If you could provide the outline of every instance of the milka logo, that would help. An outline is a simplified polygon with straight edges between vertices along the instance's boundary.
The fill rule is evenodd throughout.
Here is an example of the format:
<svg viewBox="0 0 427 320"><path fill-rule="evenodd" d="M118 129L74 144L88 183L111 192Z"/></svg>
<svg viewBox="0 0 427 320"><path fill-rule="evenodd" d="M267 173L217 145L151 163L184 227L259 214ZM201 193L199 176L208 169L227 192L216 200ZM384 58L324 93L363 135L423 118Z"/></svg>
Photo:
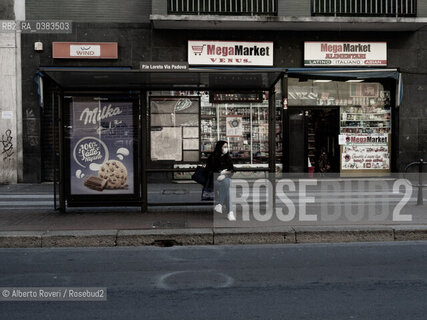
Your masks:
<svg viewBox="0 0 427 320"><path fill-rule="evenodd" d="M103 106L102 111L100 107L97 107L91 110L89 108L85 108L81 114L80 119L80 121L84 121L84 125L91 124L96 124L100 121L118 115L122 113L122 110L118 107L112 108L111 104L107 106Z"/></svg>

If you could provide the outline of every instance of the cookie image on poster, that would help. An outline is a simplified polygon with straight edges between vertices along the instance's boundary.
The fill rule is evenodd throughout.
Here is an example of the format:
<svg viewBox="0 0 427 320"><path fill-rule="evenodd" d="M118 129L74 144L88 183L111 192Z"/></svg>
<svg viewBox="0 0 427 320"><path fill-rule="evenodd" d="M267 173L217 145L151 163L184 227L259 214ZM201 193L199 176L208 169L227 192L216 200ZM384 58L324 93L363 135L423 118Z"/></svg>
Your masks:
<svg viewBox="0 0 427 320"><path fill-rule="evenodd" d="M102 164L98 172L98 177L102 179L106 179L107 181L106 186L105 184L105 189L120 189L124 188L128 177L127 170L123 163L119 161L115 160L110 160Z"/></svg>

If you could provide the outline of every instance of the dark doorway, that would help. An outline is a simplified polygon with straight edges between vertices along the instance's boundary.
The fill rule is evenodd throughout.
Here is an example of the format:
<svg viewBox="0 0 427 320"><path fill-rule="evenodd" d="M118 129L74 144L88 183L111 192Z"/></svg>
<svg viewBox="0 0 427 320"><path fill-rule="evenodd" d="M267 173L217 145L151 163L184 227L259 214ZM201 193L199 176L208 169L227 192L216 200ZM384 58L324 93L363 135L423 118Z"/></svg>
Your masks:
<svg viewBox="0 0 427 320"><path fill-rule="evenodd" d="M289 172L307 172L309 159L316 172L320 172L319 161L322 151L326 153L330 168L326 171L333 173L339 172L339 147L338 143L339 127L339 107L318 108L309 107L305 108L289 108L289 121L288 125L289 133Z"/></svg>

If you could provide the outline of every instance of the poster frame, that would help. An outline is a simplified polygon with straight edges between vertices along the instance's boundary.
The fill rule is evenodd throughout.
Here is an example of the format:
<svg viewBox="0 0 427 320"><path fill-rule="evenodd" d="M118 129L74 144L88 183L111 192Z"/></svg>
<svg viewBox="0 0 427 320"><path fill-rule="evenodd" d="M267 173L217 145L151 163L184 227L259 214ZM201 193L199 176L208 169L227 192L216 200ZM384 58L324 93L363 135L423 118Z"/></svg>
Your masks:
<svg viewBox="0 0 427 320"><path fill-rule="evenodd" d="M94 206L99 207L119 206L123 205L138 206L142 205L140 168L138 160L141 156L140 135L141 128L139 119L140 109L139 101L140 101L139 93L119 92L83 92L73 91L71 92L64 92L62 107L63 111L63 126L64 130L63 139L63 162L65 175L63 176L65 197L67 201L67 207L80 207L85 206L90 207ZM133 114L132 118L134 131L133 140L133 172L134 178L133 193L123 194L93 194L83 195L71 193L71 154L70 145L71 141L70 136L71 132L72 114L70 105L73 97L84 97L90 99L99 98L105 101L128 102L132 102Z"/></svg>

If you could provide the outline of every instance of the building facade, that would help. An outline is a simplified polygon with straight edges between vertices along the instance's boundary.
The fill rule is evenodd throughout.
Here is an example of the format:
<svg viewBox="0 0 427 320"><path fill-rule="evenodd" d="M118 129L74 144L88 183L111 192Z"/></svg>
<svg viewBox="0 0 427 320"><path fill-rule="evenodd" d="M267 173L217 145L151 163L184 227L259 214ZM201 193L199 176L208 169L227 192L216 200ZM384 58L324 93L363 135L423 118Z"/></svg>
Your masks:
<svg viewBox="0 0 427 320"><path fill-rule="evenodd" d="M197 138L200 142L182 149L176 162L172 156L164 166L170 168L184 167L202 161L212 147L213 140L228 139L236 160L243 167L260 168L273 165L286 172L304 172L311 166L319 170L318 158L323 148L329 154L332 170L343 176L376 176L401 171L405 165L427 156L427 108L424 104L427 93L427 66L424 62L427 51L427 5L420 1L341 1L311 0L187 1L173 0L151 1L128 1L126 7L116 0L100 1L26 0L24 6L26 16L16 17L10 3L2 8L2 20L63 20L72 22L72 31L68 33L12 33L19 36L20 52L14 44L13 56L22 61L19 70L22 74L22 100L11 95L16 106L1 111L13 111L13 120L7 119L8 113L0 120L4 151L8 143L8 129L18 139L17 146L23 146L13 153L13 166L2 160L1 183L52 181L60 143L56 140L57 132L55 111L60 103L54 93L62 90L49 76L49 68L64 71L79 68L93 68L141 70L141 64L155 62L188 62L191 41L206 41L205 49L213 41L230 43L232 47L241 42L248 44L267 42L272 44L272 64L266 67L260 77L276 68L283 70L279 82L271 81L272 88L250 86L259 80L239 77L234 81L242 81L240 86L205 88L199 85L188 86L180 79L175 87L171 82L157 90L149 85L141 86L150 121L154 121L153 107L166 108L165 97L183 96L197 100L199 114L192 126L200 132L191 137L191 129L185 129L189 135L185 143L191 145ZM310 43L331 48L330 55L341 54L337 45L358 45L351 54L363 54L361 46L373 46L379 43L386 44L384 64L368 65L310 65L305 57ZM53 47L54 42L78 43L117 43L117 57L109 59L58 58L54 56ZM171 125L149 122L153 128L142 144L151 167L161 155L153 151L154 128ZM213 60L210 65L190 65L203 78L203 68L231 68L228 72L248 71L252 66L226 65L226 61L218 67ZM1 79L5 84L15 83L20 77L12 70ZM72 88L79 88L79 97L85 89L85 80L76 76ZM349 147L340 142L347 134L357 141ZM229 120L234 120L237 126L235 134L227 133ZM381 142L364 144L365 136L375 137ZM86 86L87 91L102 93L102 88ZM8 34L2 33L2 49L6 47ZM233 83L233 77L228 74L223 83ZM35 50L35 43L42 43L42 50ZM115 82L107 86L110 93L115 86ZM4 67L18 64L3 61ZM109 81L95 76L103 85ZM231 58L221 51L223 60ZM129 89L135 90L128 77ZM5 92L21 92L15 88ZM13 172L12 177L4 174L9 171ZM346 55L343 60L353 57Z"/></svg>

